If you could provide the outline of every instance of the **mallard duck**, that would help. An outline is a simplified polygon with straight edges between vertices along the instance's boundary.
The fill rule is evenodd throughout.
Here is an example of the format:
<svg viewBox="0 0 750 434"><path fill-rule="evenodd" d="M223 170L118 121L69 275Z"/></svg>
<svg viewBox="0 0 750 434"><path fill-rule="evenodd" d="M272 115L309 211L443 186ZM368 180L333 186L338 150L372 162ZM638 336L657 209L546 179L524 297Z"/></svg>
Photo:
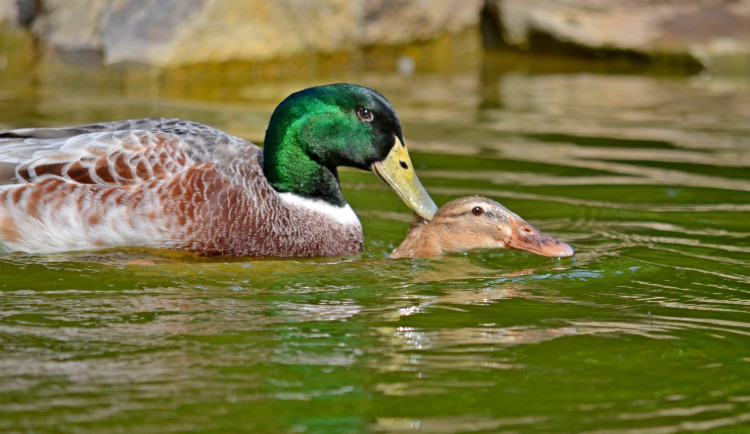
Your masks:
<svg viewBox="0 0 750 434"><path fill-rule="evenodd" d="M506 248L523 250L550 257L566 257L573 256L575 250L569 245L559 241L539 230L511 211L494 200L482 197L465 197L450 201L438 210L433 219L428 222L420 218L411 226L406 238L391 254L390 258L423 258L458 252L464 252L475 249Z"/></svg>
<svg viewBox="0 0 750 434"><path fill-rule="evenodd" d="M263 148L204 124L176 119L138 119L65 128L32 128L0 131L0 252L46 253L128 246L180 250L211 256L299 257L344 255L363 250L362 225L342 194L336 167L345 166L374 171L419 217L430 220L438 208L418 180L408 154L398 116L390 102L375 90L351 84L335 84L302 90L287 97L272 113Z"/></svg>

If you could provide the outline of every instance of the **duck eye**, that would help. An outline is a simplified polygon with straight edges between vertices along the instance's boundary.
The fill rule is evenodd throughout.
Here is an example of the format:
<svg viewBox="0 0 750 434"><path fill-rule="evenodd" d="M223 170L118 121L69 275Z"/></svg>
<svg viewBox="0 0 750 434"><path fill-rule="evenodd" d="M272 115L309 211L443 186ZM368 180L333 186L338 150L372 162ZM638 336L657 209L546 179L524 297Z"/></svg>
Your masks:
<svg viewBox="0 0 750 434"><path fill-rule="evenodd" d="M372 112L368 109L364 108L360 108L357 112L357 115L362 121L367 122L372 122L374 117Z"/></svg>
<svg viewBox="0 0 750 434"><path fill-rule="evenodd" d="M483 214L484 212L483 208L482 208L478 206L476 207L474 207L471 211L473 215L478 216Z"/></svg>

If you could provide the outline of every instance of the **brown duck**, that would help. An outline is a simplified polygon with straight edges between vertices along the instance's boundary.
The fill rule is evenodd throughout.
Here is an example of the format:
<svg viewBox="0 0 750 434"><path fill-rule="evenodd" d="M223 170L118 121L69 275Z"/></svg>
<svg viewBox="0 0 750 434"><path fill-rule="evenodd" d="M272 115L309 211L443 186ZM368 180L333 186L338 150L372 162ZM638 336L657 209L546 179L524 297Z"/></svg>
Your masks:
<svg viewBox="0 0 750 434"><path fill-rule="evenodd" d="M396 250L391 254L390 258L416 258L433 257L456 252L464 252L476 249L507 248L527 251L548 257L568 257L574 255L574 249L568 244L561 242L539 230L514 213L495 201L482 197L465 197L451 201L439 209L430 222L420 219L411 226L406 238Z"/></svg>

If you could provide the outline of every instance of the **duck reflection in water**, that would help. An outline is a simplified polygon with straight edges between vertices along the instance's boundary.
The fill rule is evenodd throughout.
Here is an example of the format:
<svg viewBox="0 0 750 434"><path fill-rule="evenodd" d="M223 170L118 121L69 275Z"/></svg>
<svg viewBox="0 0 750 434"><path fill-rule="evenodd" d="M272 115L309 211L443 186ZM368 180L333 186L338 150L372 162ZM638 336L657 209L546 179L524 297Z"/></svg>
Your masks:
<svg viewBox="0 0 750 434"><path fill-rule="evenodd" d="M439 256L445 254L480 249L505 248L522 250L550 257L569 257L574 255L574 248L542 232L511 211L494 200L482 197L465 197L451 201L439 209L432 220L428 222L419 218L410 228L406 238L391 254L390 258L423 258Z"/></svg>

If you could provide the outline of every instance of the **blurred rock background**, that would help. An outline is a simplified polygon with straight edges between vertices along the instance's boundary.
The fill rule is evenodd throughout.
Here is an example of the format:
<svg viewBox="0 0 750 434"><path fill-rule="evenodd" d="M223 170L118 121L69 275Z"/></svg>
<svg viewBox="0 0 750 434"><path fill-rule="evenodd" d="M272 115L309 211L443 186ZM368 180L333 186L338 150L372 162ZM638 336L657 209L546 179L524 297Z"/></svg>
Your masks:
<svg viewBox="0 0 750 434"><path fill-rule="evenodd" d="M708 70L715 71L750 70L750 0L313 0L0 0L0 49L5 59L12 52L32 50L36 57L71 56L104 65L137 64L166 68L233 62L261 63L312 56L352 56L364 50L383 49L461 36L461 51L502 50L551 54L588 59L615 59L638 63L656 63L687 71ZM408 69L409 63L399 64Z"/></svg>
<svg viewBox="0 0 750 434"><path fill-rule="evenodd" d="M30 26L30 31L50 52L97 52L105 65L129 62L161 66L169 66L236 61L264 61L313 53L327 54L352 51L364 46L388 46L432 39L447 33L455 33L477 24L482 0L322 0L244 0L44 0L32 1L0 0L0 19L12 25Z"/></svg>

